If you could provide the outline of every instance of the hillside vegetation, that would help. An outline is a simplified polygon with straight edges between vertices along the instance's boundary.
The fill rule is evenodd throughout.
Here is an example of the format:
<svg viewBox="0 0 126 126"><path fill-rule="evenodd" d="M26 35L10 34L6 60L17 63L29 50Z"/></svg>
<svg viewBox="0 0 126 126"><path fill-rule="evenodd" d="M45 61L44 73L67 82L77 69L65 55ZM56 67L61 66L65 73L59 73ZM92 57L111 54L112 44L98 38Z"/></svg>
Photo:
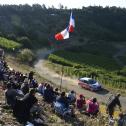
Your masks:
<svg viewBox="0 0 126 126"><path fill-rule="evenodd" d="M12 40L9 40L5 38L1 37L0 38L0 47L1 47L8 50L13 50L21 48L21 44L18 43Z"/></svg>
<svg viewBox="0 0 126 126"><path fill-rule="evenodd" d="M71 76L71 77L75 76L79 78L79 77L83 77L86 76L95 78L102 82L105 86L106 85L110 87L113 87L121 89L125 89L126 87L125 71L125 67L123 68L119 66L113 58L114 53L118 50L113 46L108 44L107 45L103 44L100 45L100 46L94 43L95 44L91 43L93 44L89 44L82 46L84 47L80 46L75 48L71 48L66 50L61 50L57 51L52 54L49 55L48 60L52 62L49 66L54 70L59 73L61 73L62 66L64 66L63 69L63 74L66 76ZM93 48L96 46L98 48ZM107 52L106 50L107 48Z"/></svg>
<svg viewBox="0 0 126 126"><path fill-rule="evenodd" d="M24 48L40 48L44 46L49 46L49 42L51 42L56 44L60 43L54 40L54 37L55 33L59 32L68 25L70 13L71 10L70 10L65 7L61 6L60 9L55 9L57 8L51 7L48 8L44 5L40 6L42 5L35 4L31 6L26 4L27 5L0 5L0 36L13 40L17 41L22 44ZM71 36L71 37L67 42L67 44L73 43L77 43L81 42L82 44L86 42L84 41L91 40L95 40L97 44L98 43L100 42L96 40L101 40L110 43L113 41L125 42L126 40L126 35L125 37L126 31L126 10L125 8L107 7L104 8L99 6L99 7L95 6L95 7L88 6L90 7L84 7L81 9L72 9L74 17L75 17L76 25L75 31Z"/></svg>

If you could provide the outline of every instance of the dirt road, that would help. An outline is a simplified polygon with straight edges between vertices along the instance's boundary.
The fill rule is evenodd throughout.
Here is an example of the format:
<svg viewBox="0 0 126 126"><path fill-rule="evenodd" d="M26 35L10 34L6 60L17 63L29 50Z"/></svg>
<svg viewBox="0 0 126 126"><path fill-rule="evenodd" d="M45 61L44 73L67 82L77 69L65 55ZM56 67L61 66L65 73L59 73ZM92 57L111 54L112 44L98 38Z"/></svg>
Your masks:
<svg viewBox="0 0 126 126"><path fill-rule="evenodd" d="M70 90L74 90L79 94L84 94L84 96L91 98L91 97L95 97L97 98L99 102L106 103L107 99L111 96L111 93L110 92L106 90L100 91L96 93L97 92L93 92L83 89L77 85L77 78L62 77L62 87L66 88ZM60 85L61 83L61 76L56 73L53 71L52 71L46 67L45 68L44 62L46 61L46 57L49 56L47 55L51 53L55 50L51 50L43 49L38 51L38 60L35 64L34 66L36 71L37 72L42 76L48 80L49 80L57 85ZM123 109L125 109L126 111L126 97L120 97L120 100L122 104Z"/></svg>

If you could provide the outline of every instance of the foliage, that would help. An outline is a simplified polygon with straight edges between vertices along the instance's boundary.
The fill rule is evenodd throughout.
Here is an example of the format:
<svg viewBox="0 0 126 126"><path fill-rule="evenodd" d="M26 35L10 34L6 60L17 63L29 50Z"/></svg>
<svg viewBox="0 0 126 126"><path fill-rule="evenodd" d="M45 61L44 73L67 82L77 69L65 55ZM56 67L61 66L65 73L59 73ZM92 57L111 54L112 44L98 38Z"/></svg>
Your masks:
<svg viewBox="0 0 126 126"><path fill-rule="evenodd" d="M18 43L14 41L6 39L7 38L0 37L0 47L4 48L8 50L13 50L21 48L21 44Z"/></svg>
<svg viewBox="0 0 126 126"><path fill-rule="evenodd" d="M53 8L55 7L53 6L48 8L47 9L45 5L41 5L35 4L31 6L29 5L0 5L0 35L1 35L7 38L11 38L14 40L18 40L18 38L27 37L30 41L30 48L34 48L34 46L38 48L40 48L43 46L48 46L48 41L52 41L55 42L54 38L54 34L60 31L66 26L69 19L70 14L70 10L65 7L61 5L59 5L60 9ZM120 41L122 42L126 40L126 28L125 30L126 24L126 8L106 7L105 8L98 6L100 7L94 6L95 7L88 6L90 7L84 7L81 9L73 9L73 13L75 17L76 23L77 24L75 30L72 37L69 41L70 43L74 41L77 43L80 42L85 43L84 39L94 40L97 42L95 43L100 43L99 40L103 40L108 42L106 43L110 43L113 41ZM23 43L24 48L28 48L27 44Z"/></svg>
<svg viewBox="0 0 126 126"><path fill-rule="evenodd" d="M124 56L119 56L119 58L125 65L126 63L126 54L122 55Z"/></svg>
<svg viewBox="0 0 126 126"><path fill-rule="evenodd" d="M19 55L18 53L18 60L22 62L28 63L32 63L35 59L35 55L33 53L30 49L23 49L20 53Z"/></svg>
<svg viewBox="0 0 126 126"><path fill-rule="evenodd" d="M29 38L25 36L19 38L17 38L18 42L22 44L23 46L23 47L27 48L31 48L32 46L32 44Z"/></svg>
<svg viewBox="0 0 126 126"><path fill-rule="evenodd" d="M61 66L64 66L64 75L67 76L71 76L82 77L86 76L89 77L93 77L97 79L102 83L109 86L110 87L112 87L124 89L126 88L125 69L120 70L120 68L116 63L112 57L113 53L112 51L106 51L106 48L103 49L102 45L101 45L93 50L93 49L88 51L88 53L85 53L85 49L87 50L89 49L85 47L87 47L91 48L90 44L87 46L86 44L84 48L81 45L80 49L79 47L75 48L71 48L63 51L57 51L52 54L50 54L48 58L52 63L52 68L59 73L60 73L61 69L60 70ZM114 47L110 46L110 47L108 45L108 50L111 47L111 50L116 50ZM98 52L96 56L94 52ZM102 50L102 55L97 55L101 53ZM101 47L101 51L100 49ZM103 45L104 47L104 44Z"/></svg>
<svg viewBox="0 0 126 126"><path fill-rule="evenodd" d="M63 61L60 60L59 58L62 57L67 60L64 60L64 62L68 62L68 61L71 61L71 64L73 62L73 67L76 62L76 64L82 64L83 65L83 64L87 64L91 66L100 67L100 68L108 69L108 70L115 70L115 69L118 69L120 67L116 63L112 58L106 57L105 56L98 56L98 55L94 55L89 53L75 53L76 52L60 51L60 52L56 52L55 55L59 55L57 57L59 63L61 61L62 62L62 65L65 65L63 64ZM56 56L53 56L56 57ZM59 56L59 58L58 57Z"/></svg>

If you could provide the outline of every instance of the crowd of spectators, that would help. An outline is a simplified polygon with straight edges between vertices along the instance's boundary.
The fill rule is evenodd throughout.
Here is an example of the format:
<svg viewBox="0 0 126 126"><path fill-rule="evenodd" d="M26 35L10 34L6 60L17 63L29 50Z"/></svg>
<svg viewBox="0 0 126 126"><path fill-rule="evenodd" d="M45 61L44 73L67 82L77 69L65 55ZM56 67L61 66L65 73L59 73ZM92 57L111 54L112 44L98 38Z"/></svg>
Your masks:
<svg viewBox="0 0 126 126"><path fill-rule="evenodd" d="M27 121L30 121L35 124L40 123L40 126L43 122L42 119L35 115L31 121L31 112L35 114L35 111L39 111L38 102L37 95L36 97L36 92L40 94L44 99L47 103L51 104L55 111L59 113L64 116L68 115L74 117L75 115L75 108L82 113L83 113L88 116L95 117L97 117L99 110L99 104L96 98L93 97L89 99L86 99L83 94L77 95L75 91L72 90L68 92L60 92L58 88L54 88L52 84L46 82L38 84L38 83L34 76L34 72L30 71L29 73L25 73L25 74L18 71L16 71L8 66L4 59L0 59L0 77L1 85L5 91L6 104L7 104L12 108L14 116L16 116L22 123L26 124ZM112 117L113 116L114 108L117 103L121 109L121 105L119 99L120 94L117 95L117 96L112 99L109 103L107 107L107 111L108 111L110 116ZM39 122L35 121L36 118L39 118ZM121 119L122 115L121 117L120 115L120 121Z"/></svg>

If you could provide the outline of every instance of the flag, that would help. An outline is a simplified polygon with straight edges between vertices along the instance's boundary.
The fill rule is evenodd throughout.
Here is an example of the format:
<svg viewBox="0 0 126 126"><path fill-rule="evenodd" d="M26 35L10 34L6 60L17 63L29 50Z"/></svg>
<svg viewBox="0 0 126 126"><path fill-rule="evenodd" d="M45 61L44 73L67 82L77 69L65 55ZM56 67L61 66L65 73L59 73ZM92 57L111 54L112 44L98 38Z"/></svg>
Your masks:
<svg viewBox="0 0 126 126"><path fill-rule="evenodd" d="M69 31L70 33L74 31L75 23L75 21L73 17L72 12L71 12L69 24Z"/></svg>
<svg viewBox="0 0 126 126"><path fill-rule="evenodd" d="M68 39L69 37L69 35L68 28L65 29L59 33L58 33L55 35L55 39L58 40Z"/></svg>

